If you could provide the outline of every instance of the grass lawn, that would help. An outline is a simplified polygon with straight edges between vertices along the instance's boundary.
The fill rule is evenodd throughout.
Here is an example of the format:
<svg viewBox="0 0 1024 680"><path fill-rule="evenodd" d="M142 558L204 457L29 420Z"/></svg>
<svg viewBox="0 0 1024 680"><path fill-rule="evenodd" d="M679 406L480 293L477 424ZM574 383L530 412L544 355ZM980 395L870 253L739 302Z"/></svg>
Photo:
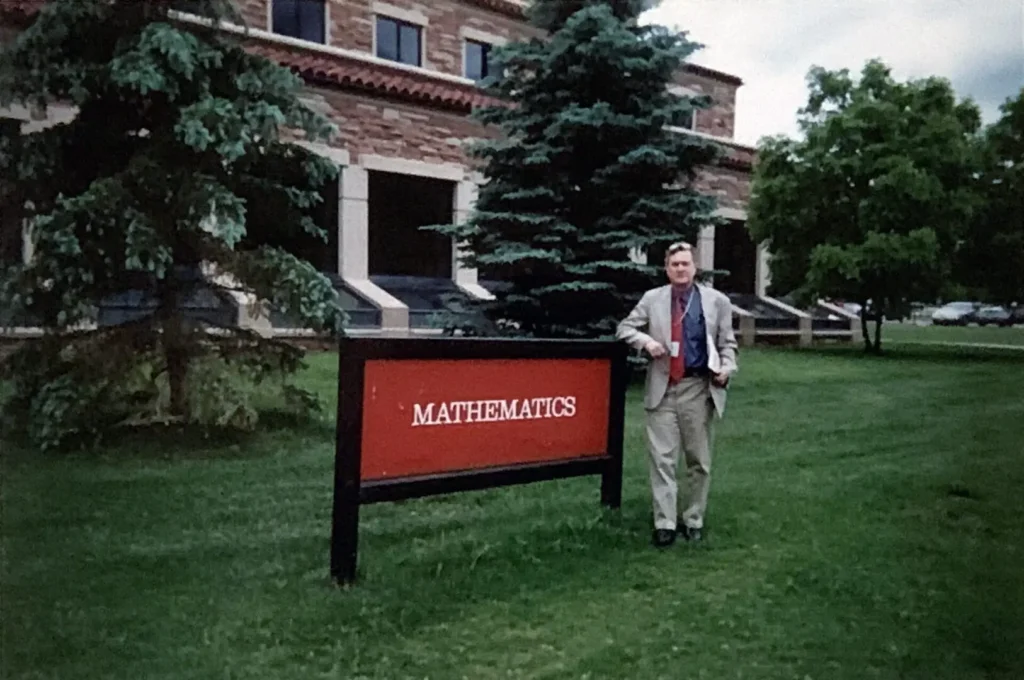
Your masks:
<svg viewBox="0 0 1024 680"><path fill-rule="evenodd" d="M887 342L942 343L980 343L1003 344L1024 347L1024 325L1004 328L994 326L980 327L976 326L960 327L918 326L908 323L888 323L883 326L882 344L884 349Z"/></svg>
<svg viewBox="0 0 1024 680"><path fill-rule="evenodd" d="M14 679L139 679L488 678L574 679L819 678L1020 679L1024 671L1024 357L990 352L972 359L959 352L907 347L882 358L863 358L851 351L745 350L716 448L707 543L658 551L650 547L650 511L638 392L630 395L624 504L619 513L600 510L596 477L370 506L362 512L360 583L352 589L331 588L327 576L332 474L332 423L299 431L280 430L234 441L137 440L96 457L42 457L6 449L2 458L2 566L0 570L0 678ZM334 361L318 355L307 377L333 403Z"/></svg>

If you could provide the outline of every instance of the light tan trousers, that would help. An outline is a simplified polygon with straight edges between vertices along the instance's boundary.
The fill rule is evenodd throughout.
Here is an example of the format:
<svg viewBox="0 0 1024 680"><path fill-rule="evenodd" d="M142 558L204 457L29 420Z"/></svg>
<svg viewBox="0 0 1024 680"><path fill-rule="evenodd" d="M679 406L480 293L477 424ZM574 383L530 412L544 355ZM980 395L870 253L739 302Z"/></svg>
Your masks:
<svg viewBox="0 0 1024 680"><path fill-rule="evenodd" d="M677 527L678 498L677 469L681 450L685 455L688 488L681 520L689 528L702 528L707 505L710 480L713 403L706 377L685 378L675 385L671 385L659 405L647 414L647 431L650 479L652 494L655 528L672 530Z"/></svg>

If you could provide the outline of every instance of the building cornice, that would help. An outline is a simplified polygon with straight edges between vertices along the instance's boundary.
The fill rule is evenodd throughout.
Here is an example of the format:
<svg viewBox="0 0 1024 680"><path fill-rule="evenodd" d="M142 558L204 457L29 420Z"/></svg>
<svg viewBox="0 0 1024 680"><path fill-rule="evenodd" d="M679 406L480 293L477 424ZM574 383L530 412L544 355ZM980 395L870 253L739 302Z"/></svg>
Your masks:
<svg viewBox="0 0 1024 680"><path fill-rule="evenodd" d="M245 46L248 51L258 54L294 71L309 83L363 92L464 114L478 107L492 104L498 101L483 93L473 80L441 72L382 59L369 54L296 39L266 31L220 22L221 29L247 38ZM190 23L212 25L212 21L194 15L174 13L177 19Z"/></svg>
<svg viewBox="0 0 1024 680"><path fill-rule="evenodd" d="M683 64L683 70L699 76L707 77L720 82L737 86L741 86L745 83L740 77L709 67L697 64L687 62Z"/></svg>
<svg viewBox="0 0 1024 680"><path fill-rule="evenodd" d="M669 130L676 133L690 135L711 141L724 147L724 154L718 158L714 165L726 168L748 172L752 170L756 160L757 148L730 139L680 127L668 127Z"/></svg>
<svg viewBox="0 0 1024 680"><path fill-rule="evenodd" d="M475 108L498 102L484 95L476 86L442 81L431 77L350 58L320 54L268 41L254 40L245 48L250 52L262 56L295 72L307 83L342 90L360 92L379 97L384 97L462 114L468 113Z"/></svg>
<svg viewBox="0 0 1024 680"><path fill-rule="evenodd" d="M523 0L461 0L466 4L490 10L517 20L524 20L526 17L527 3Z"/></svg>

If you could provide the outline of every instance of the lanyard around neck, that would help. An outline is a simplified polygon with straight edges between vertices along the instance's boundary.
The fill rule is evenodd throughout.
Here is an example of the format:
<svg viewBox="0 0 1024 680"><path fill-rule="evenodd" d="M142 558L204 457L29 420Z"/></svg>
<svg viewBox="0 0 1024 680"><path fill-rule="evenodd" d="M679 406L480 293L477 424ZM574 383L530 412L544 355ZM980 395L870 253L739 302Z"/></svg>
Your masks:
<svg viewBox="0 0 1024 680"><path fill-rule="evenodd" d="M689 293L685 307L681 316L681 320L685 321L685 319L687 316L695 294L696 294L696 289L691 287Z"/></svg>

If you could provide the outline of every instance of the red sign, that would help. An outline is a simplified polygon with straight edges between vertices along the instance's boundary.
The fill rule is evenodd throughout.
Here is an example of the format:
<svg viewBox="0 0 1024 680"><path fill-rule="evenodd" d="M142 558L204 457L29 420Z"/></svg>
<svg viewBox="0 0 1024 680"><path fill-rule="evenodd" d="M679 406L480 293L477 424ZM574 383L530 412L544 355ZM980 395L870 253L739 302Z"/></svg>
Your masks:
<svg viewBox="0 0 1024 680"><path fill-rule="evenodd" d="M607 449L611 361L606 359L515 359L399 360L366 360L364 381L361 463L362 481L605 455Z"/></svg>

